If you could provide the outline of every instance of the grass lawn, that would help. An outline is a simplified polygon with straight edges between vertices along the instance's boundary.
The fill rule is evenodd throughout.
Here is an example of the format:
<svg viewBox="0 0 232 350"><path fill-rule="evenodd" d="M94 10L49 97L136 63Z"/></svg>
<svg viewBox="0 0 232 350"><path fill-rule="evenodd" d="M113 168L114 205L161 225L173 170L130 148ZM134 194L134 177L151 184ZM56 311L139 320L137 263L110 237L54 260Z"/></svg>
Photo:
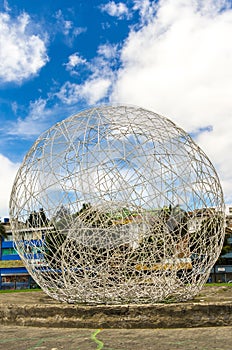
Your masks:
<svg viewBox="0 0 232 350"><path fill-rule="evenodd" d="M0 293L12 293L29 292L37 292L43 290L39 288L34 288L36 289L28 289L12 290L0 290ZM208 283L203 286L205 287L216 287L214 286L223 287L221 286L231 287L232 289L232 283Z"/></svg>
<svg viewBox="0 0 232 350"><path fill-rule="evenodd" d="M28 289L12 290L0 290L0 293L13 293L28 292L37 292L42 290L39 288L35 288L37 289Z"/></svg>

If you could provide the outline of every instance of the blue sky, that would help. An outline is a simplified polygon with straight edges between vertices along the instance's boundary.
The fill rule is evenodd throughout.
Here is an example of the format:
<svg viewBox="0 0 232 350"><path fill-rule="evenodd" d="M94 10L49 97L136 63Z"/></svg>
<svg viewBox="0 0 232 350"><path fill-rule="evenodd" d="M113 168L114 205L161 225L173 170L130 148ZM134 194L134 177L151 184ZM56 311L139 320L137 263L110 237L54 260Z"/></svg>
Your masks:
<svg viewBox="0 0 232 350"><path fill-rule="evenodd" d="M40 134L57 122L87 107L102 103L124 103L141 106L168 117L192 135L214 164L221 180L227 203L232 202L231 150L232 146L232 16L231 1L221 0L132 0L124 1L92 0L45 0L37 1L19 0L0 0L0 162L1 166L0 179L0 217L8 216L8 204L14 177L24 156Z"/></svg>

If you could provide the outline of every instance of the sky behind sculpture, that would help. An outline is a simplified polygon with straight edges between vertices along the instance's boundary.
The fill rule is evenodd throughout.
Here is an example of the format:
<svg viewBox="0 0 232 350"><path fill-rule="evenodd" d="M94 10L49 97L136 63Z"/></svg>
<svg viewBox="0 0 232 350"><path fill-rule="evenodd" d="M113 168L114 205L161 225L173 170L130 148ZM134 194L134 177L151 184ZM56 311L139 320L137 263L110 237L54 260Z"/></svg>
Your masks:
<svg viewBox="0 0 232 350"><path fill-rule="evenodd" d="M217 170L222 183L227 203L232 202L231 176L232 72L232 43L230 37L232 29L232 2L224 0L191 0L187 2L182 0L162 0L158 1L140 0L116 1L96 0L89 1L81 0L55 1L49 0L37 2L8 0L0 2L0 160L1 167L0 178L0 217L7 216L10 192L14 177L23 157L39 135L53 124L82 109L99 103L116 102L137 105L166 116L190 133L210 158Z"/></svg>

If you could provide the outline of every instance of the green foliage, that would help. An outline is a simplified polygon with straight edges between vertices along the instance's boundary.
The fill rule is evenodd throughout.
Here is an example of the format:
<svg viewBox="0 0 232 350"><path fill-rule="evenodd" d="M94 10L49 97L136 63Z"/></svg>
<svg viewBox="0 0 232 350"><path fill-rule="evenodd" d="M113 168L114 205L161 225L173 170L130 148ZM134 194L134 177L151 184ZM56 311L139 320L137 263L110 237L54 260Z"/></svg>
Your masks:
<svg viewBox="0 0 232 350"><path fill-rule="evenodd" d="M224 243L223 241L223 246L221 252L221 253L216 263L217 264L225 264L225 262L224 258L220 257L226 254L231 252L232 250L232 248L228 241L228 240L231 236L230 234L226 233L225 236Z"/></svg>
<svg viewBox="0 0 232 350"><path fill-rule="evenodd" d="M61 259L62 255L62 246L64 243L66 239L66 235L61 232L55 229L52 231L50 231L46 233L45 241L46 259L52 267L52 265L54 265L57 260Z"/></svg>
<svg viewBox="0 0 232 350"><path fill-rule="evenodd" d="M227 234L225 237L225 238L222 249L221 254L222 255L224 255L230 252L231 252L232 249L229 243L228 242L228 238L229 238Z"/></svg>
<svg viewBox="0 0 232 350"><path fill-rule="evenodd" d="M188 232L188 214L177 205L173 207L170 205L168 206L164 206L161 210L157 211L156 216L152 217L151 226L152 224L151 233L149 236L145 236L140 243L139 247L137 249L140 257L153 260L155 256L156 262L160 262L164 257L173 256L173 242L179 243L181 239L185 237Z"/></svg>
<svg viewBox="0 0 232 350"><path fill-rule="evenodd" d="M27 225L30 227L36 228L39 227L47 226L49 222L43 209L44 208L40 208L39 212L33 211L32 214L31 212L27 221Z"/></svg>
<svg viewBox="0 0 232 350"><path fill-rule="evenodd" d="M80 219L80 220L84 226L91 227L100 227L102 228L107 227L112 225L112 221L111 216L107 213L98 210L92 207L90 203L84 203L83 206L80 211L75 214L75 217Z"/></svg>
<svg viewBox="0 0 232 350"><path fill-rule="evenodd" d="M0 237L6 238L7 236L7 234L4 226L1 222L0 225Z"/></svg>
<svg viewBox="0 0 232 350"><path fill-rule="evenodd" d="M200 229L196 230L191 236L190 238L191 246L191 251L194 251L194 253L201 253L202 249L202 245L207 246L208 241L212 241L215 237L215 243L214 241L215 248L222 243L217 239L217 232L220 228L223 223L222 224L222 219L221 217L213 216L212 217L208 216L202 221Z"/></svg>

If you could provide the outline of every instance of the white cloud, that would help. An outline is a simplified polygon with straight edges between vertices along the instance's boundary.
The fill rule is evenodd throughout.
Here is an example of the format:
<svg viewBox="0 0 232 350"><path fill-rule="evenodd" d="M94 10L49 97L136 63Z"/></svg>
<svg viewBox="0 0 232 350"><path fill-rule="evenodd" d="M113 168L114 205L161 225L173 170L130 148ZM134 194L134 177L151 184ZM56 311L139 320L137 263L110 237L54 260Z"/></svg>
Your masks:
<svg viewBox="0 0 232 350"><path fill-rule="evenodd" d="M61 10L58 10L55 15L55 17L57 21L56 26L56 30L62 33L66 38L66 42L68 45L72 45L73 39L79 35L87 30L87 28L83 27L75 27L72 21L68 20L66 20Z"/></svg>
<svg viewBox="0 0 232 350"><path fill-rule="evenodd" d="M73 22L68 20L65 20L63 14L61 10L58 10L55 15L55 17L57 20L57 25L60 30L61 30L64 35L69 35L70 31L73 27Z"/></svg>
<svg viewBox="0 0 232 350"><path fill-rule="evenodd" d="M4 10L7 12L10 12L12 10L10 8L7 0L4 0L3 3Z"/></svg>
<svg viewBox="0 0 232 350"><path fill-rule="evenodd" d="M65 83L57 94L57 97L64 103L69 105L74 104L84 99L90 105L96 104L100 100L106 96L109 89L111 85L111 81L109 79L101 78L96 78L94 79L92 78L87 80L84 84L78 84L67 82Z"/></svg>
<svg viewBox="0 0 232 350"><path fill-rule="evenodd" d="M79 55L76 51L75 53L69 56L69 60L67 64L65 64L67 69L67 70L72 71L73 71L73 69L80 65L86 64L87 63L86 59L83 58L79 56Z"/></svg>
<svg viewBox="0 0 232 350"><path fill-rule="evenodd" d="M11 162L8 158L1 154L0 155L0 162L1 166L0 179L0 194L1 192L0 199L0 216L1 218L10 216L9 215L9 201L12 188L15 176L20 164Z"/></svg>
<svg viewBox="0 0 232 350"><path fill-rule="evenodd" d="M113 2L115 1L112 1L100 6L102 12L106 12L111 16L116 17L119 19L127 18L127 19L131 17L128 9L125 3L120 2L118 3Z"/></svg>
<svg viewBox="0 0 232 350"><path fill-rule="evenodd" d="M49 117L55 112L45 107L47 106L47 100L40 99L30 103L29 111L28 115L24 118L19 118L14 122L10 124L8 131L8 135L14 135L18 137L30 138L38 135L48 127L49 123Z"/></svg>
<svg viewBox="0 0 232 350"><path fill-rule="evenodd" d="M69 60L66 66L72 75L79 74L80 69L84 69L88 76L84 82L80 84L72 83L68 81L64 83L60 90L56 95L64 104L71 105L80 101L84 101L91 105L97 103L104 98L109 95L110 90L115 78L115 73L114 68L119 57L118 45L117 46L109 43L98 46L97 55L90 62L80 56L77 52L69 56Z"/></svg>
<svg viewBox="0 0 232 350"><path fill-rule="evenodd" d="M111 85L111 81L108 79L102 78L104 79L98 78L94 79L91 79L86 82L82 87L82 96L87 100L89 104L94 104L98 102L100 100L105 97Z"/></svg>
<svg viewBox="0 0 232 350"><path fill-rule="evenodd" d="M190 130L212 124L222 112L221 105L228 110L232 103L232 99L228 99L229 88L232 83L232 68L231 64L232 54L232 45L230 38L232 11L220 12L215 16L203 15L192 5L196 2L187 2L175 1L162 1L156 18L150 23L137 32L131 32L129 37L122 50L122 59L123 69L119 72L118 79L113 98L119 100L128 100L132 103L138 103L149 106L176 119L181 125Z"/></svg>
<svg viewBox="0 0 232 350"><path fill-rule="evenodd" d="M98 49L98 54L104 57L108 60L113 59L118 55L118 45L116 45L108 43L109 44L104 44L99 46Z"/></svg>
<svg viewBox="0 0 232 350"><path fill-rule="evenodd" d="M158 7L158 3L156 1L150 0L134 0L134 4L133 9L135 11L139 11L140 19L139 27L140 26L142 26L147 23L153 19Z"/></svg>
<svg viewBox="0 0 232 350"><path fill-rule="evenodd" d="M232 116L225 121L224 119L220 124L220 122L216 123L212 131L200 133L196 139L196 141L207 154L209 158L214 165L219 171L219 175L225 195L226 200L230 205L232 202L232 180L231 171L232 163L231 159L232 139L231 135L232 125Z"/></svg>
<svg viewBox="0 0 232 350"><path fill-rule="evenodd" d="M198 140L203 149L212 159L217 168L228 198L230 197L230 187L232 183L232 177L230 169L232 165L231 150L231 134L230 129L232 114L232 42L230 36L232 29L232 11L227 1L207 0L203 1L197 0L160 0L156 13L151 16L147 6L148 1L136 1L137 11L139 4L144 4L143 12L145 17L141 19L142 24L147 23L136 30L132 29L121 50L121 68L118 72L116 84L114 86L110 101L139 105L165 115L189 132L196 132L201 129L210 126L212 130L199 135ZM145 22L146 12L148 20Z"/></svg>
<svg viewBox="0 0 232 350"><path fill-rule="evenodd" d="M80 91L81 87L79 84L71 83L68 81L62 86L60 90L57 94L57 96L63 103L68 104L74 104L78 102L81 98L80 97Z"/></svg>
<svg viewBox="0 0 232 350"><path fill-rule="evenodd" d="M31 20L28 14L24 13L16 18L12 18L8 13L0 13L0 82L12 82L21 83L23 80L35 75L48 61L45 42L39 35L33 34L28 30L29 25L31 25Z"/></svg>

